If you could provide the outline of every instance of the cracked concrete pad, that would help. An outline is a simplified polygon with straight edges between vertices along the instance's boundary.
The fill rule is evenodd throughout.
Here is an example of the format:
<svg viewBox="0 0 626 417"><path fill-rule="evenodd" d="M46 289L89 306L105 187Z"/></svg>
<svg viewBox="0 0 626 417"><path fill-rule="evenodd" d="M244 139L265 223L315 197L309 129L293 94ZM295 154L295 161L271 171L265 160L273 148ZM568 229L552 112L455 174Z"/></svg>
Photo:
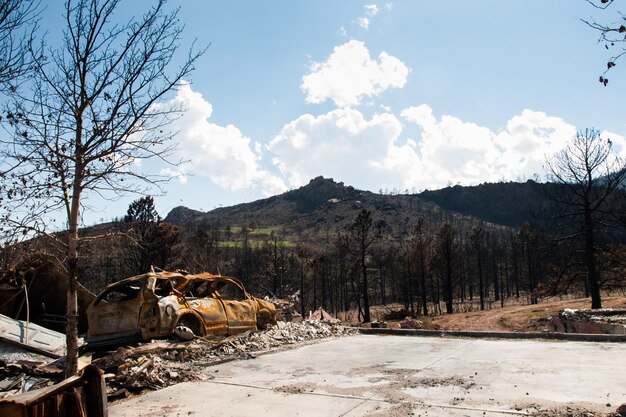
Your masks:
<svg viewBox="0 0 626 417"><path fill-rule="evenodd" d="M145 415L219 415L223 417L248 415L289 416L489 416L528 415L541 409L556 409L575 406L594 412L614 411L606 405L626 403L626 391L623 380L626 370L626 357L622 343L612 343L523 341L360 335L326 341L289 350L265 355L252 360L232 362L205 369L214 379L203 382L185 383L113 404L108 412L111 417L133 417Z"/></svg>

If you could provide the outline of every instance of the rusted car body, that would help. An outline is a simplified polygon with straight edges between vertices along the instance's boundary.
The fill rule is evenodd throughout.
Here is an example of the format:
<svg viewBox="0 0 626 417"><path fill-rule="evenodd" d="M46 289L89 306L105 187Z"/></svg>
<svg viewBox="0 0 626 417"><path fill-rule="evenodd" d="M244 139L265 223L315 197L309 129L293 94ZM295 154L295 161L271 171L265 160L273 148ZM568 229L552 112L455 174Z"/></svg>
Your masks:
<svg viewBox="0 0 626 417"><path fill-rule="evenodd" d="M98 295L88 308L88 330L87 343L92 346L116 344L136 340L145 340L167 336L173 334L177 326L185 326L197 336L213 336L237 334L249 330L256 330L275 320L276 309L272 303L252 296L245 289L242 283L236 278L214 275L207 273L195 274L163 271L149 273L125 279L110 285Z"/></svg>

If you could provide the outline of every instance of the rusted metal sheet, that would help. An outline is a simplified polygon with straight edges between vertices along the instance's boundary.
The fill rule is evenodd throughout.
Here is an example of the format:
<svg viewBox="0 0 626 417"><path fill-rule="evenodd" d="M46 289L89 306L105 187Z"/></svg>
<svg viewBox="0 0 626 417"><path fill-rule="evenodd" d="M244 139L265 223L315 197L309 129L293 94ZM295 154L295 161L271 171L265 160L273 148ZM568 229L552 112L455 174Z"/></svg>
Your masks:
<svg viewBox="0 0 626 417"><path fill-rule="evenodd" d="M167 336L175 332L176 326L183 326L198 336L235 334L264 327L275 318L276 310L273 304L250 295L238 279L203 273L194 275L181 272L160 271L154 272L125 279L109 286L97 296L88 309L88 320L89 324L87 342L93 346L119 343L134 339L143 340Z"/></svg>
<svg viewBox="0 0 626 417"><path fill-rule="evenodd" d="M0 400L0 416L7 417L60 417L64 416L71 417L108 417L106 390L103 374L98 368L92 365L88 365L76 376L67 379L58 384L38 390L28 392Z"/></svg>
<svg viewBox="0 0 626 417"><path fill-rule="evenodd" d="M24 348L50 357L57 358L65 354L66 343L64 334L51 330L36 324L14 319L0 314L0 340L17 345Z"/></svg>

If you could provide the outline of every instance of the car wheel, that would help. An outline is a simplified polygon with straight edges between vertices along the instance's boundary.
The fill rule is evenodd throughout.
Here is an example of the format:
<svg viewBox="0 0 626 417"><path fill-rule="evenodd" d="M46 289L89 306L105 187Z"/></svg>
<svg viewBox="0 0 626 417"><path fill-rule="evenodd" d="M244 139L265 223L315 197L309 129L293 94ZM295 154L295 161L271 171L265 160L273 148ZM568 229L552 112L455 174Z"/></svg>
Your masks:
<svg viewBox="0 0 626 417"><path fill-rule="evenodd" d="M199 319L192 315L188 314L181 317L178 322L176 326L184 326L191 330L195 336L204 336L204 330Z"/></svg>

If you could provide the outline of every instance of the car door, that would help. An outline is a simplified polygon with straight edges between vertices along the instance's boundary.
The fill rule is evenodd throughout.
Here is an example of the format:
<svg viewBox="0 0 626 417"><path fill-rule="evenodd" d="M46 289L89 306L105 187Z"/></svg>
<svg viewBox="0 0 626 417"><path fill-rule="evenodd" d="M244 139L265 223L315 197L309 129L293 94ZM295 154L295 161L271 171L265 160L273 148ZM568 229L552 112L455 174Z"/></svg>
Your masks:
<svg viewBox="0 0 626 417"><path fill-rule="evenodd" d="M225 309L220 299L216 297L212 290L211 283L205 279L200 278L191 280L186 285L184 289L184 303L202 318L205 332L206 335L226 335L228 332L228 322Z"/></svg>
<svg viewBox="0 0 626 417"><path fill-rule="evenodd" d="M212 298L199 298L197 299L188 299L187 301L191 309L198 313L202 318L204 322L204 326L206 335L224 335L228 333L228 323L226 311L220 300Z"/></svg>
<svg viewBox="0 0 626 417"><path fill-rule="evenodd" d="M134 334L139 332L139 319L144 303L144 290L146 278L137 280L122 282L117 285L111 286L98 296L89 309L89 327L88 332L90 336L98 336L109 335L124 336Z"/></svg>
<svg viewBox="0 0 626 417"><path fill-rule="evenodd" d="M256 330L256 303L247 294L244 290L235 283L229 280L225 280L220 283L218 295L224 307L228 324L228 334L235 334L250 330Z"/></svg>

